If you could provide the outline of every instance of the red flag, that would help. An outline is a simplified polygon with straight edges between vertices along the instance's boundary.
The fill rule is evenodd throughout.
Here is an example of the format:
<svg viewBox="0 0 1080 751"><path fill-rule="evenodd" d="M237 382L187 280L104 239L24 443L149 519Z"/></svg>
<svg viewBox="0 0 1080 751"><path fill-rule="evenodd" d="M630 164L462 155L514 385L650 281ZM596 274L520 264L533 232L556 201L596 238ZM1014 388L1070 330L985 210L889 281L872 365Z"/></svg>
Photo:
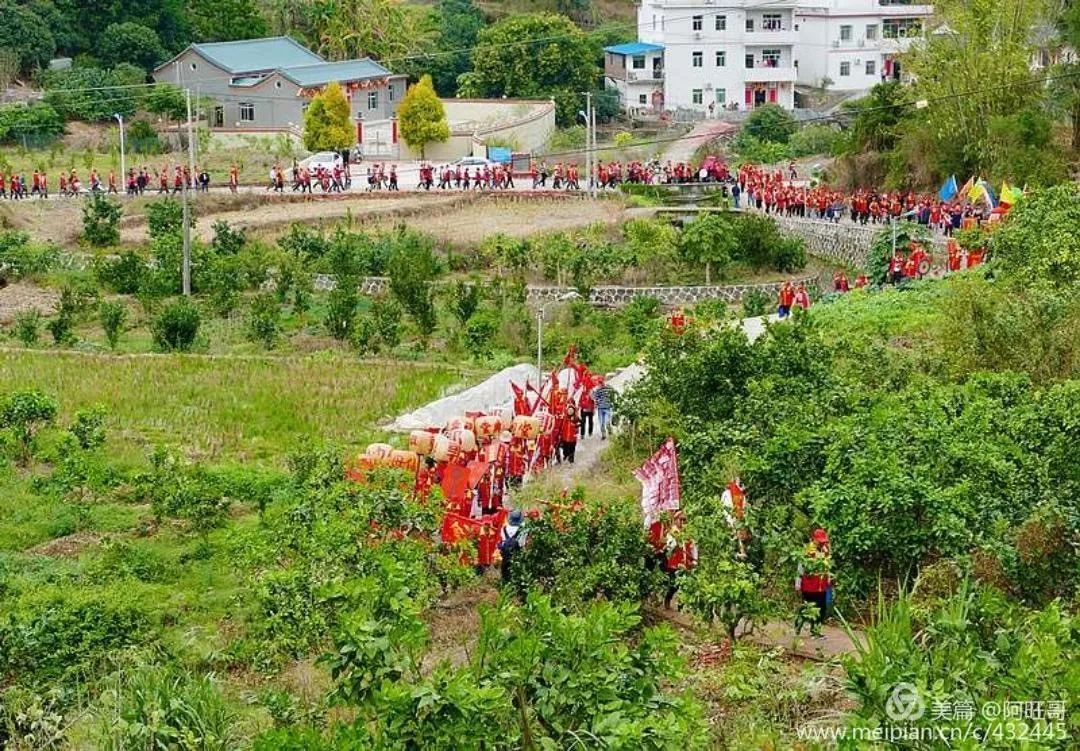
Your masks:
<svg viewBox="0 0 1080 751"><path fill-rule="evenodd" d="M633 473L642 485L642 507L646 529L650 526L659 514L664 511L674 511L680 509L681 489L678 471L676 446L673 438L668 438L652 457Z"/></svg>

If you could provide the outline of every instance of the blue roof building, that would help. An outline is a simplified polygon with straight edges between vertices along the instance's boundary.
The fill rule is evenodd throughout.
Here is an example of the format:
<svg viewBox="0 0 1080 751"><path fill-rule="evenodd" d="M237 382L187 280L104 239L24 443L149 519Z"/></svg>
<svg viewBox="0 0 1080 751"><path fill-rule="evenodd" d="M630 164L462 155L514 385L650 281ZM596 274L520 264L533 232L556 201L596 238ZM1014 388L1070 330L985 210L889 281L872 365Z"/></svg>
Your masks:
<svg viewBox="0 0 1080 751"><path fill-rule="evenodd" d="M213 104L206 116L211 129L254 131L289 131L300 133L304 110L312 97L330 82L340 82L349 100L359 139L363 129L361 123L385 121L392 117L406 90L407 76L395 74L370 58L332 62L326 60L289 36L227 42L193 44L175 57L157 67L153 74L155 80L189 88L200 97L212 100Z"/></svg>

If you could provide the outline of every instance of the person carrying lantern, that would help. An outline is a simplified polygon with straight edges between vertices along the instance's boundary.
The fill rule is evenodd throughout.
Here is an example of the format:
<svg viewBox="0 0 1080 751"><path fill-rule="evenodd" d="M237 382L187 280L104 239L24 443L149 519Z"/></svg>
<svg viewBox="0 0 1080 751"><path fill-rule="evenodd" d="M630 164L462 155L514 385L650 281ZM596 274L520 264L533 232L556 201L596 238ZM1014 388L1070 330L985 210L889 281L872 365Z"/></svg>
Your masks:
<svg viewBox="0 0 1080 751"><path fill-rule="evenodd" d="M811 539L801 556L795 585L802 598L803 605L796 617L795 626L796 636L800 633L807 620L805 610L810 605L817 606L818 616L810 620L811 634L814 638L823 638L821 627L826 618L833 599L833 582L831 576L831 566L830 543L827 532L821 528L816 528L811 535Z"/></svg>

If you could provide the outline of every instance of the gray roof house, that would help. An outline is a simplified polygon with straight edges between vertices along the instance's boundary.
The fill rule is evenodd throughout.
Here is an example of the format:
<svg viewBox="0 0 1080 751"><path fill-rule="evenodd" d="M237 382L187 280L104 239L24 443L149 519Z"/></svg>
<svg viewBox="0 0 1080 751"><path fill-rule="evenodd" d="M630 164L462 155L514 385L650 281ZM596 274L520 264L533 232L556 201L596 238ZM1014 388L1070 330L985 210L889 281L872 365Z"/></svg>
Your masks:
<svg viewBox="0 0 1080 751"><path fill-rule="evenodd" d="M214 104L207 116L212 129L247 131L299 131L302 127L304 110L312 97L330 82L340 82L350 102L354 121L383 121L392 117L406 89L407 76L395 74L370 58L329 63L288 36L230 42L193 44L175 57L157 67L153 73L155 81L175 84L192 89L198 96L212 100ZM363 127L357 124L358 135Z"/></svg>

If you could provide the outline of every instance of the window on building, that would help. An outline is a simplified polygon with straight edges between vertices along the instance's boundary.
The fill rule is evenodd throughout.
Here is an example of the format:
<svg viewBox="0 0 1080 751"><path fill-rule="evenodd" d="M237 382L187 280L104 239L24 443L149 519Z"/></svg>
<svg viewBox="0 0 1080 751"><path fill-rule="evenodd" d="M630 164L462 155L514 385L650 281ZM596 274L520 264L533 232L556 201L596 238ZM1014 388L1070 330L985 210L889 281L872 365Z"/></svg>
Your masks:
<svg viewBox="0 0 1080 751"><path fill-rule="evenodd" d="M875 75L876 71L876 64L874 60L869 60L865 62L865 73L867 76L871 76Z"/></svg>
<svg viewBox="0 0 1080 751"><path fill-rule="evenodd" d="M656 30L656 15L652 15L652 30Z"/></svg>
<svg viewBox="0 0 1080 751"><path fill-rule="evenodd" d="M641 105L648 105L648 95L644 94L639 94L638 99L638 103Z"/></svg>
<svg viewBox="0 0 1080 751"><path fill-rule="evenodd" d="M368 93L367 102L367 106L369 110L373 110L378 108L379 104L379 97L377 91L372 91Z"/></svg>
<svg viewBox="0 0 1080 751"><path fill-rule="evenodd" d="M633 56L632 61L632 68L636 70L644 69L646 66L645 55L639 55L637 56Z"/></svg>
<svg viewBox="0 0 1080 751"><path fill-rule="evenodd" d="M879 5L884 6L899 6L916 4L917 0L879 0Z"/></svg>
<svg viewBox="0 0 1080 751"><path fill-rule="evenodd" d="M717 15L715 18L715 31L726 31L726 15Z"/></svg>
<svg viewBox="0 0 1080 751"><path fill-rule="evenodd" d="M692 103L699 105L703 103L703 89L692 89Z"/></svg>
<svg viewBox="0 0 1080 751"><path fill-rule="evenodd" d="M393 84L387 86L387 96L388 102L395 102L395 90Z"/></svg>
<svg viewBox="0 0 1080 751"><path fill-rule="evenodd" d="M716 67L726 67L726 51L716 51L715 56L715 61Z"/></svg>
<svg viewBox="0 0 1080 751"><path fill-rule="evenodd" d="M769 31L780 31L782 28L782 18L781 14L763 14L762 19L762 29Z"/></svg>
<svg viewBox="0 0 1080 751"><path fill-rule="evenodd" d="M754 20L751 18L747 18L745 22L745 32L754 32Z"/></svg>
<svg viewBox="0 0 1080 751"><path fill-rule="evenodd" d="M779 67L781 58L781 50L777 49L763 49L761 55L764 66L769 67Z"/></svg>
<svg viewBox="0 0 1080 751"><path fill-rule="evenodd" d="M217 127L219 128L224 126L224 108L221 106L215 106L213 109L213 127Z"/></svg>
<svg viewBox="0 0 1080 751"><path fill-rule="evenodd" d="M866 27L865 36L868 41L877 39L877 24L868 24Z"/></svg>
<svg viewBox="0 0 1080 751"><path fill-rule="evenodd" d="M839 76L844 77L850 76L851 62L845 61L840 63Z"/></svg>
<svg viewBox="0 0 1080 751"><path fill-rule="evenodd" d="M916 18L898 18L894 19L884 19L882 23L882 34L883 38L890 39L914 37L920 36L922 31L922 24L920 19Z"/></svg>
<svg viewBox="0 0 1080 751"><path fill-rule="evenodd" d="M197 70L197 65L195 62L191 62L189 68L190 66L190 70L194 71Z"/></svg>
<svg viewBox="0 0 1080 751"><path fill-rule="evenodd" d="M851 41L852 37L852 30L853 30L851 25L840 25L840 41Z"/></svg>
<svg viewBox="0 0 1080 751"><path fill-rule="evenodd" d="M754 68L754 55L751 53L746 53L744 58L745 62L745 68L751 69Z"/></svg>
<svg viewBox="0 0 1080 751"><path fill-rule="evenodd" d="M692 16L692 31L701 31L703 27L703 16L699 15Z"/></svg>
<svg viewBox="0 0 1080 751"><path fill-rule="evenodd" d="M239 103L239 116L241 122L255 122L255 108L253 103Z"/></svg>
<svg viewBox="0 0 1080 751"><path fill-rule="evenodd" d="M715 89L715 102L722 107L727 104L726 89L724 88L719 88L719 87Z"/></svg>
<svg viewBox="0 0 1080 751"><path fill-rule="evenodd" d="M692 67L699 68L703 67L703 51L692 51Z"/></svg>

